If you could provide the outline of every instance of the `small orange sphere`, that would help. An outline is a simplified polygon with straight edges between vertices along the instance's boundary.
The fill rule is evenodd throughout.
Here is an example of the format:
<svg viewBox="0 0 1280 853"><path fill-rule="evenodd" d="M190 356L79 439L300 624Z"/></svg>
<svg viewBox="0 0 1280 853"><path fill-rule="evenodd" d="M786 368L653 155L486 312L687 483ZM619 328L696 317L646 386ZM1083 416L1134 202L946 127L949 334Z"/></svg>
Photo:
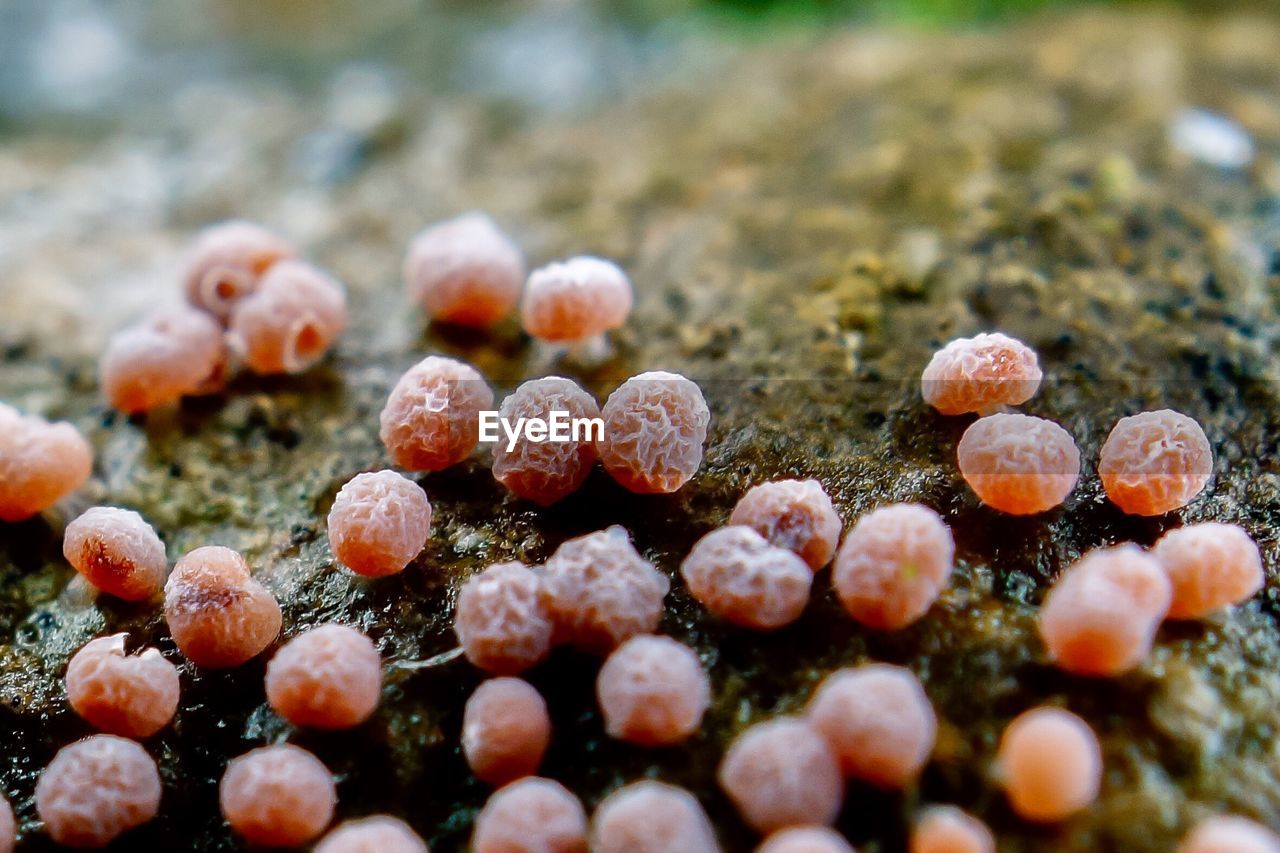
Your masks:
<svg viewBox="0 0 1280 853"><path fill-rule="evenodd" d="M934 355L922 374L922 392L925 402L943 414L954 415L970 412L989 413L1004 405L1016 405L1030 399L1038 389L1042 376L1036 353L1021 341L1000 333L984 334L969 338L960 338L952 341Z"/></svg>
<svg viewBox="0 0 1280 853"><path fill-rule="evenodd" d="M928 809L915 824L910 839L909 853L996 853L995 840L989 828L980 820L955 807L947 806L936 806Z"/></svg>
<svg viewBox="0 0 1280 853"><path fill-rule="evenodd" d="M1071 435L1059 425L1047 420L1020 414L995 414L977 420L966 430L957 447L958 462L962 476L984 504L1009 514L1024 515L1043 512L1061 504L1076 485L1080 468L1079 452Z"/></svg>
<svg viewBox="0 0 1280 853"><path fill-rule="evenodd" d="M1079 717L1064 710L1051 707L1040 707L1025 712L1012 721L1002 735L997 758L997 772L1013 809L1024 819L1036 822L1057 822L1089 806L1097 798L1102 774L1102 760L1100 746L1092 729Z"/></svg>
<svg viewBox="0 0 1280 853"><path fill-rule="evenodd" d="M1182 841L1177 849L1177 853L1280 853L1280 836L1258 823L1234 815L1219 815L1201 821Z"/></svg>
<svg viewBox="0 0 1280 853"><path fill-rule="evenodd" d="M1126 513L1147 516L1160 515L1185 506L1202 491L1212 473L1213 463L1212 449L1202 428L1191 417L1166 409L1123 418L1113 428L1100 452L1098 471L1108 498Z"/></svg>
<svg viewBox="0 0 1280 853"><path fill-rule="evenodd" d="M1172 600L1167 617L1178 619L1197 618L1218 609L1244 601L1261 589L1265 577L1257 543L1238 525L1215 523L1203 523L1172 530L1162 536L1152 548L1151 554L1167 573L1172 585Z"/></svg>

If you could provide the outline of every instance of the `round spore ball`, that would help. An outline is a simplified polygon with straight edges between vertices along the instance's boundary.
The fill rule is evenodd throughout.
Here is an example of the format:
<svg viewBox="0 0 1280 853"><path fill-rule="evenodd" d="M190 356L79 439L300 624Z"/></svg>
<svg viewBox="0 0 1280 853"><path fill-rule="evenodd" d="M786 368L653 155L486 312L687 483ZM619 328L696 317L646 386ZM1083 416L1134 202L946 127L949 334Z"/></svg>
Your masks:
<svg viewBox="0 0 1280 853"><path fill-rule="evenodd" d="M0 404L0 521L11 522L22 521L43 511L84 484L90 476L92 467L92 452L88 443L75 427L65 422L51 423L39 417L23 415L11 407Z"/></svg>
<svg viewBox="0 0 1280 853"><path fill-rule="evenodd" d="M340 489L328 516L328 536L334 556L351 570L365 577L382 577L402 571L424 548L431 530L432 507L424 491L414 482L391 470L357 474Z"/></svg>
<svg viewBox="0 0 1280 853"><path fill-rule="evenodd" d="M154 760L134 741L112 735L101 734L85 738L61 749L41 774L35 790L36 808L48 834L56 843L71 847L94 848L105 846L126 831L149 821L157 815L162 793L161 781Z"/></svg>
<svg viewBox="0 0 1280 853"><path fill-rule="evenodd" d="M561 262L553 263L534 271L529 277L522 304L522 321L525 331L534 337L548 342L567 343L589 340L621 326L629 315L633 302L632 286L626 275L616 264L596 257L580 256Z"/></svg>
<svg viewBox="0 0 1280 853"><path fill-rule="evenodd" d="M501 677L484 681L465 703L461 740L464 755L474 775L480 779L496 786L504 785L516 779L535 774L546 750L551 734L551 723L545 701L533 686L519 678Z"/></svg>
<svg viewBox="0 0 1280 853"><path fill-rule="evenodd" d="M597 455L591 430L582 430L576 438L568 426L583 418L600 419L599 407L591 395L570 380L559 377L547 377L523 383L502 402L498 415L507 423L516 424L520 418L533 418L551 421L554 413L562 413L570 440L532 441L522 432L513 445L502 433L493 447L493 473L495 478L514 494L548 507L577 490L587 478Z"/></svg>
<svg viewBox="0 0 1280 853"><path fill-rule="evenodd" d="M219 783L219 800L222 813L234 832L250 843L271 846L298 846L311 841L321 834L331 821L336 803L336 789L330 772L318 758L305 749L289 744L279 744L255 749L230 761Z"/></svg>
<svg viewBox="0 0 1280 853"><path fill-rule="evenodd" d="M1160 515L1185 506L1203 490L1212 472L1213 464L1212 449L1203 430L1197 422L1185 415L1166 409L1121 418L1110 433L1100 452L1098 471L1108 498L1126 513L1147 516Z"/></svg>
<svg viewBox="0 0 1280 853"><path fill-rule="evenodd" d="M199 235L187 261L184 277L185 292L189 302L225 323L236 303L254 291L265 272L279 261L294 257L296 252L292 245L270 230L250 222L233 220L208 227Z"/></svg>
<svg viewBox="0 0 1280 853"><path fill-rule="evenodd" d="M16 845L17 825L11 805L5 797L0 796L0 853L12 853Z"/></svg>
<svg viewBox="0 0 1280 853"><path fill-rule="evenodd" d="M729 519L729 525L743 525L751 527L772 544L796 552L815 571L828 564L836 552L842 524L829 497L819 482L812 480L783 480L764 483L751 488L738 502Z"/></svg>
<svg viewBox="0 0 1280 853"><path fill-rule="evenodd" d="M279 634L282 618L280 607L273 595L251 576L248 565L238 553L220 546L207 546L193 550L178 561L165 586L164 615L174 642L186 657L200 667L227 668L237 666L253 658L273 642Z"/></svg>
<svg viewBox="0 0 1280 853"><path fill-rule="evenodd" d="M758 630L774 630L798 619L809 600L813 572L800 557L790 550L771 545L756 531L746 526L731 525L708 533L697 542L682 563L680 570L690 594L711 612L734 624Z"/></svg>
<svg viewBox="0 0 1280 853"><path fill-rule="evenodd" d="M67 561L97 589L126 600L135 601L147 599L160 593L165 582L168 566L164 545L152 527L136 512L112 507L93 507L68 524L64 535L63 552Z"/></svg>
<svg viewBox="0 0 1280 853"><path fill-rule="evenodd" d="M1051 421L1026 415L1001 413L980 418L965 431L957 447L958 462L962 476L984 504L1008 514L1023 515L1039 513L1060 505L1074 488L1079 476L1080 462L1079 452L1072 436L1064 429Z"/></svg>
<svg viewBox="0 0 1280 853"><path fill-rule="evenodd" d="M913 827L910 839L909 853L995 853L996 847L994 836L984 822L957 808L949 806L935 806L927 809Z"/></svg>
<svg viewBox="0 0 1280 853"><path fill-rule="evenodd" d="M1133 544L1093 550L1064 571L1044 599L1039 613L1039 629L1051 657L1060 668L1077 675L1094 676L1114 676L1136 667L1149 653L1155 634L1170 605L1173 590L1168 577L1155 559Z"/></svg>
<svg viewBox="0 0 1280 853"><path fill-rule="evenodd" d="M698 386L684 376L662 371L652 371L629 378L610 395L601 411L605 432L596 445L603 467L623 487L636 493L668 493L676 491L695 475L700 466L711 414Z"/></svg>
<svg viewBox="0 0 1280 853"><path fill-rule="evenodd" d="M614 738L645 746L661 746L681 742L697 732L710 701L710 683L697 656L691 648L668 637L644 635L630 638L612 652L598 673L596 691L607 733Z"/></svg>
<svg viewBox="0 0 1280 853"><path fill-rule="evenodd" d="M108 402L114 409L129 414L139 413L178 401L182 397L212 393L224 387L228 372L228 352L222 327L209 314L187 306L156 311L141 322L112 335L99 364L99 381Z"/></svg>
<svg viewBox="0 0 1280 853"><path fill-rule="evenodd" d="M1177 853L1280 853L1280 836L1259 824L1241 817L1229 815L1220 815L1201 820L1178 845Z"/></svg>
<svg viewBox="0 0 1280 853"><path fill-rule="evenodd" d="M343 625L325 624L306 631L284 644L268 664L265 679L266 695L271 708L295 725L326 729L341 729L358 725L369 718L377 707L382 687L381 658L372 641L361 632Z"/></svg>
<svg viewBox="0 0 1280 853"><path fill-rule="evenodd" d="M943 414L954 415L972 412L986 414L1006 405L1017 405L1031 398L1038 390L1042 377L1036 353L1021 341L1000 333L983 333L971 338L954 339L933 356L922 375L922 392L925 402Z"/></svg>
<svg viewBox="0 0 1280 853"><path fill-rule="evenodd" d="M1051 707L1038 707L1025 712L1013 720L1002 734L997 757L997 771L1011 806L1018 815L1027 820L1037 822L1056 822L1084 809L1097 798L1102 774L1101 750L1094 732L1082 719L1064 710Z"/></svg>
<svg viewBox="0 0 1280 853"><path fill-rule="evenodd" d="M950 530L934 510L917 504L898 504L879 508L861 518L847 536L836 557L833 572L833 583L844 607L855 620L869 627L885 630L896 630L911 624L925 614L948 582L953 568L954 544Z"/></svg>
<svg viewBox="0 0 1280 853"><path fill-rule="evenodd" d="M517 246L484 213L472 212L428 227L418 234L411 243L404 262L404 277L410 299L423 307L433 320L462 326L483 327L491 326L509 314L520 298L525 276L524 258Z"/></svg>
<svg viewBox="0 0 1280 853"><path fill-rule="evenodd" d="M429 356L408 370L395 385L380 416L380 438L396 464L411 471L433 471L442 470L464 460L479 442L479 411L493 409L494 398L492 390L478 371L463 362L439 356Z"/></svg>
<svg viewBox="0 0 1280 853"><path fill-rule="evenodd" d="M861 779L883 788L905 788L918 776L932 752L937 732L936 716L919 680L908 669L884 664L869 664L835 671L820 684L808 705L807 718L816 731L828 741L839 760L844 776Z"/></svg>
<svg viewBox="0 0 1280 853"><path fill-rule="evenodd" d="M514 853L518 851L536 851L540 853L587 853L587 821L583 807L577 798L557 782L539 777L528 777L506 786L492 794L475 820L471 853Z"/></svg>
<svg viewBox="0 0 1280 853"><path fill-rule="evenodd" d="M459 591L454 614L454 629L467 660L482 669L500 675L516 674L543 660L551 648L554 626L545 601L542 578L525 565L514 561L492 565L467 580Z"/></svg>
<svg viewBox="0 0 1280 853"><path fill-rule="evenodd" d="M838 761L828 742L804 720L792 717L781 717L748 727L729 747L718 769L719 783L746 822L763 834L785 827L810 824L829 825L839 811L843 796L843 784Z"/></svg>
<svg viewBox="0 0 1280 853"><path fill-rule="evenodd" d="M599 804L592 818L591 849L596 853L721 853L708 817L697 799L688 790L655 781L640 781L625 786L613 792Z"/></svg>
<svg viewBox="0 0 1280 853"><path fill-rule="evenodd" d="M65 678L68 700L74 711L99 730L129 738L142 739L151 736L168 724L176 712L181 691L177 669L154 648L147 648L134 655L125 654L125 633L92 640L75 653L69 661Z"/></svg>
<svg viewBox="0 0 1280 853"><path fill-rule="evenodd" d="M1218 523L1201 523L1169 531L1158 540L1150 553L1166 572L1172 585L1172 597L1167 617L1178 619L1198 618L1221 608L1243 602L1260 590L1265 579L1258 544L1238 525Z"/></svg>
<svg viewBox="0 0 1280 853"><path fill-rule="evenodd" d="M228 343L252 372L265 375L301 373L320 361L347 326L346 294L341 284L317 268L298 261L287 260L277 263L263 277L256 291L237 303L231 315Z"/></svg>
<svg viewBox="0 0 1280 853"><path fill-rule="evenodd" d="M854 853L854 848L836 831L824 826L799 826L784 829L772 834L756 849L755 853Z"/></svg>
<svg viewBox="0 0 1280 853"><path fill-rule="evenodd" d="M315 848L314 853L428 853L427 845L407 824L396 818L385 815L377 815L364 818L345 821L326 835Z"/></svg>
<svg viewBox="0 0 1280 853"><path fill-rule="evenodd" d="M545 600L555 625L557 641L570 643L587 651L606 653L631 636L654 632L663 612L663 601L670 587L668 578L637 553L626 530L618 525L564 542L543 566Z"/></svg>

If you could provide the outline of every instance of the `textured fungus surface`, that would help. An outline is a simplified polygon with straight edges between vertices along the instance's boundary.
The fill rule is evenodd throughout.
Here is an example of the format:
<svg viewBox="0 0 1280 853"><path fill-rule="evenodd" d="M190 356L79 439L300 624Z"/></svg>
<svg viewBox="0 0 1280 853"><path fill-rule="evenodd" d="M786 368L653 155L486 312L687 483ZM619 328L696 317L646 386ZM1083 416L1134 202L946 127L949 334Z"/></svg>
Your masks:
<svg viewBox="0 0 1280 853"><path fill-rule="evenodd" d="M390 123L359 137L335 184L312 178L304 154L329 121L327 76L299 95L271 73L148 96L75 135L64 122L5 121L0 156L0 401L78 427L95 448L94 476L67 503L0 531L0 722L12 745L0 759L0 779L30 850L51 850L31 800L40 768L88 728L67 704L61 683L68 657L92 638L119 632L180 662L159 612L103 597L88 607L65 589L76 575L61 555L62 524L93 503L134 507L164 536L170 560L215 541L243 553L282 606L290 634L335 619L368 633L386 656L388 685L371 725L334 737L302 734L339 779L339 819L382 813L406 817L436 851L461 848L492 787L471 779L459 746L464 702L485 675L453 651L452 604L461 581L497 561L542 562L565 540L620 523L673 586L658 630L696 648L712 676L713 698L700 734L676 751L642 749L608 738L593 701L595 662L560 649L527 676L546 698L556 731L539 772L561 781L591 808L616 787L650 775L696 793L731 851L757 844L713 779L725 745L749 722L799 710L828 672L874 659L908 667L922 679L939 717L938 747L921 776L917 803L954 803L987 821L1011 853L1111 850L1168 853L1201 818L1224 812L1275 825L1280 811L1274 732L1280 693L1275 519L1280 512L1280 366L1274 157L1280 138L1280 25L1256 13L1196 16L1137 6L1121 13L1097 9L955 36L874 31L816 34L798 43L687 47L644 40L645 69L669 56L680 84L622 93L585 115L515 99L492 105L442 91L402 93ZM392 464L378 437L378 415L399 375L432 351L474 363L504 394L532 375L565 374L602 400L627 376L660 366L697 380L714 415L700 473L673 496L633 496L596 468L580 490L546 511L508 497L479 455L445 471L417 476L437 511L427 549L400 574L371 583L335 566L323 524L334 494L355 473ZM299 377L236 376L224 394L185 401L170 417L128 418L109 411L94 378L107 335L181 292L181 259L205 224L240 215L270 224L348 286L352 323L330 356ZM677 571L682 558L758 482L818 478L848 527L876 506L914 500L938 510L957 538L953 578L927 616L898 633L868 630L847 617L819 571L808 612L775 635L734 629L691 599ZM537 263L589 250L616 259L633 275L636 303L609 362L595 370L545 369L510 317L485 336L428 326L403 293L402 254L421 226L476 207L490 211ZM1055 577L1088 550L1131 539L1149 547L1168 529L1197 521L1237 522L1256 535L1268 573L1262 591L1210 620L1164 624L1147 666L1119 679L1069 679L1046 664L1035 611ZM1078 441L1085 470L1066 505L1042 515L1012 518L977 504L956 470L956 444L972 416L941 416L920 400L920 371L947 341L999 328L1037 349L1046 380L1021 410L1062 424ZM166 781L161 814L129 837L136 849L235 850L237 844L218 813L216 785L227 761L284 733L265 703L262 658L230 672L184 666L181 719L147 741ZM1095 727L1109 770L1095 805L1049 831L1019 821L987 775L1002 729L1020 710L1063 703ZM1214 445L1216 472L1199 499L1166 517L1128 516L1106 500L1093 468L1101 445L1119 417L1165 405L1196 418ZM1224 175L1167 150L1164 125L1189 103L1232 114L1265 152L1249 170ZM904 849L911 815L898 796L863 790L849 797L837 824L857 848ZM258 56L312 42L285 4L219 4L219 25L251 36ZM585 40L610 52L626 39Z"/></svg>

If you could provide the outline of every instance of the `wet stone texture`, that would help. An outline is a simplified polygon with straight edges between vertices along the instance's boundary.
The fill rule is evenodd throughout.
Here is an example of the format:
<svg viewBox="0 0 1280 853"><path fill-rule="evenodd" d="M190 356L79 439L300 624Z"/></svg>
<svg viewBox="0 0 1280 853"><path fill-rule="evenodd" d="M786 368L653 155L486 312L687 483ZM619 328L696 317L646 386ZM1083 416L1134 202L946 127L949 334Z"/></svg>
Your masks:
<svg viewBox="0 0 1280 853"><path fill-rule="evenodd" d="M1280 129L1280 26L1250 18L1186 19L1164 11L1148 15L1087 13L985 33L909 36L864 31L729 48L688 43L713 58L575 118L519 104L407 90L339 173L298 171L299 143L327 121L318 99L263 81L190 90L93 134L9 130L0 147L0 400L81 426L98 452L94 481L44 517L0 530L0 786L14 803L31 849L46 849L31 800L38 771L60 746L89 732L68 708L60 681L68 656L90 638L118 630L180 662L156 606L88 599L59 554L64 523L88 503L135 507L162 532L171 561L199 544L237 547L285 607L285 636L336 619L370 632L388 663L384 702L369 724L338 735L295 732L265 706L262 661L221 673L182 665L183 699L175 724L148 742L166 785L161 817L118 843L119 849L238 849L218 814L215 784L229 757L285 737L316 752L337 775L341 818L382 810L403 816L439 851L462 848L488 789L470 777L458 747L463 703L482 675L454 653L450 610L460 580L495 560L543 561L563 539L616 523L630 528L642 553L674 580L662 629L699 650L715 697L701 733L681 748L646 750L607 740L592 695L597 661L563 650L529 676L547 698L556 729L544 769L593 805L620 784L646 775L689 786L703 799L729 850L747 850L752 839L713 782L726 741L750 722L797 709L832 667L873 659L908 666L921 677L941 719L938 748L916 791L895 796L854 785L838 825L863 850L901 850L907 822L925 802L955 803L987 819L1009 850L1165 850L1195 819L1222 809L1280 825L1280 644L1276 600L1280 357L1276 356ZM323 525L335 491L350 475L385 465L376 416L399 372L430 351L468 358L505 391L554 367L604 395L631 372L674 369L699 380L714 414L704 469L675 496L630 496L596 470L581 493L546 511L504 495L482 453L452 470L418 477L438 514L428 549L401 575L369 583L334 567ZM178 412L130 420L107 411L95 383L95 358L109 332L177 293L179 255L199 225L235 214L276 226L349 286L354 324L332 357L300 378L238 378L224 396L185 403ZM820 478L847 523L885 501L923 500L954 526L960 564L952 585L924 620L896 634L864 631L842 613L822 572L804 618L770 636L734 629L700 611L678 581L678 561L751 484L779 476ZM1162 628L1150 661L1125 678L1092 682L1050 669L1034 633L1034 609L1057 572L1087 548L1127 539L1149 545L1165 529L1191 519L1240 521L1260 540L1268 567L1267 590L1228 617ZM638 304L609 361L590 372L552 363L509 322L490 334L429 329L404 300L398 272L404 246L421 225L474 207L490 211L536 263L586 251L616 258L634 277ZM953 336L999 328L1038 348L1047 381L1024 411L1058 420L1077 438L1085 463L1081 484L1063 507L1036 518L1006 518L981 507L959 478L952 454L969 417L942 418L922 406L916 381L932 350ZM1042 701L1067 705L1098 729L1107 767L1098 805L1059 828L1037 829L1015 819L989 777L999 730L1019 712ZM1118 416L1168 404L1203 423L1218 455L1212 487L1184 511L1158 519L1129 519L1104 501L1093 467L1100 444ZM1192 162L1166 145L1167 123L1188 104L1236 116L1258 143L1258 162L1235 173Z"/></svg>

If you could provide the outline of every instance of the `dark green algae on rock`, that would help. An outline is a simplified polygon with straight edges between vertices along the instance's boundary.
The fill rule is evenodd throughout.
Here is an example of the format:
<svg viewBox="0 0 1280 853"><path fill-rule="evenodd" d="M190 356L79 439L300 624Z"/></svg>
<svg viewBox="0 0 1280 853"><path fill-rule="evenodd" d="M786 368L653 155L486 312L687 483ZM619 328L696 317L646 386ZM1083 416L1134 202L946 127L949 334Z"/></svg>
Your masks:
<svg viewBox="0 0 1280 853"><path fill-rule="evenodd" d="M755 843L714 783L726 742L751 722L800 710L817 681L835 667L878 659L908 666L921 677L940 718L938 747L917 788L900 795L852 784L838 825L861 850L900 850L918 806L954 802L989 821L1007 850L1166 850L1197 818L1228 810L1280 826L1280 647L1276 595L1278 485L1277 226L1280 25L1268 18L1089 11L999 30L959 34L844 33L730 50L717 64L574 118L444 96L401 104L404 133L339 184L306 184L286 169L296 138L314 127L314 102L282 87L218 93L227 162L217 165L180 108L157 130L127 121L90 140L47 130L11 134L0 154L0 208L14 234L0 270L0 399L80 425L98 452L94 481L44 517L0 529L0 730L9 734L0 776L31 849L46 849L31 799L38 772L58 748L90 731L66 706L60 679L68 656L92 636L128 630L130 646L157 645L182 668L183 698L175 724L147 742L166 783L160 818L116 843L123 849L239 849L217 812L216 783L229 757L283 737L315 751L337 775L340 818L384 811L405 817L438 850L462 849L488 789L471 778L458 748L462 703L483 676L457 655L449 621L458 583L495 560L543 561L563 540L617 522L674 582L661 630L695 646L711 674L715 699L701 733L682 747L648 751L606 739L594 701L595 660L563 649L528 676L549 700L555 729L544 770L593 805L621 783L648 776L686 785L702 798L730 851ZM429 351L470 359L505 393L528 376L567 372L603 396L631 372L669 368L699 380L714 414L704 467L674 496L630 496L597 470L582 491L547 511L508 497L492 479L483 453L449 471L419 477L437 512L429 548L400 576L367 583L334 566L323 523L336 489L354 473L385 465L376 416L398 374ZM327 362L301 378L237 378L225 394L140 420L107 412L92 376L105 334L176 291L176 258L199 224L232 215L263 220L287 233L349 285L354 324ZM92 502L135 507L159 529L172 559L201 544L241 549L285 609L285 637L334 619L368 631L387 659L387 692L373 721L349 733L296 732L265 707L262 660L222 673L183 664L156 607L87 597L59 552L64 521ZM770 635L736 630L705 614L678 581L679 561L751 484L778 477L818 477L848 523L879 503L917 499L941 511L956 534L959 562L952 584L925 619L898 633L866 631L844 616L822 572L801 621ZM1147 545L1171 525L1207 518L1242 522L1264 547L1268 587L1246 606L1203 623L1165 625L1149 661L1122 679L1082 680L1049 667L1035 633L1035 607L1058 572L1087 548L1131 539ZM397 266L409 236L425 223L470 207L489 209L538 263L586 250L617 258L634 276L638 305L609 362L589 370L551 362L509 322L488 335L430 328L404 303ZM1064 507L1036 518L1009 518L982 508L955 473L954 445L969 421L925 410L916 383L931 352L953 336L997 328L1039 350L1047 381L1024 410L1060 421L1080 442L1085 476ZM999 731L1021 710L1048 701L1082 714L1101 736L1107 770L1098 804L1058 827L1036 828L1012 816L990 771ZM1129 519L1105 501L1092 468L1100 444L1118 416L1166 405L1202 422L1218 456L1211 488L1184 511L1159 519ZM1184 104L1205 104L1240 118L1263 154L1251 169L1232 174L1185 161L1167 149L1165 125ZM141 174L157 191L116 198L118 182Z"/></svg>

